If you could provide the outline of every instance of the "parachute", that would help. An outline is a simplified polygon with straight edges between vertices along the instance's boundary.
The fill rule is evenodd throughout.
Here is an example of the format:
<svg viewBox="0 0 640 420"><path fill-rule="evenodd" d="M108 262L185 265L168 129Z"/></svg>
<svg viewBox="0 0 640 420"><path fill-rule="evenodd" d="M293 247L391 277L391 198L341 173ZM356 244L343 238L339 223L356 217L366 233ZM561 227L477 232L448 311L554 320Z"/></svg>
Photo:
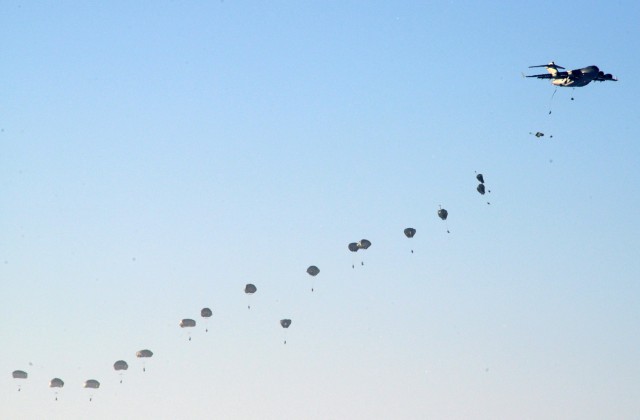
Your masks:
<svg viewBox="0 0 640 420"><path fill-rule="evenodd" d="M50 388L60 388L64 387L64 381L59 378L54 378L50 380L49 385Z"/></svg>
<svg viewBox="0 0 640 420"><path fill-rule="evenodd" d="M440 208L437 213L438 215L445 223L446 225L446 220L448 216L448 211L445 209L444 208ZM447 224L447 233L451 233L450 232Z"/></svg>
<svg viewBox="0 0 640 420"><path fill-rule="evenodd" d="M84 388L93 389L98 389L100 386L100 382L94 379L89 379L84 382ZM91 395L89 400L92 401L92 395Z"/></svg>
<svg viewBox="0 0 640 420"><path fill-rule="evenodd" d="M280 320L280 324L284 330L288 329L291 324L291 319L284 319ZM286 344L287 343L286 338L286 332L285 335L284 344Z"/></svg>
<svg viewBox="0 0 640 420"><path fill-rule="evenodd" d="M182 319L179 324L181 328L195 327L196 325L196 321L192 319Z"/></svg>
<svg viewBox="0 0 640 420"><path fill-rule="evenodd" d="M538 132L540 131L533 133L534 132L529 132L530 135L534 135L536 138L540 138L545 136L546 135L542 132ZM553 135L549 135L550 140L552 137L553 139Z"/></svg>
<svg viewBox="0 0 640 420"><path fill-rule="evenodd" d="M486 190L484 183L484 178L482 174L477 174L476 177L476 179L480 182L476 188L478 192L482 195L486 194L484 193L486 192L490 193L491 192L490 190ZM491 203L487 201L487 205Z"/></svg>
<svg viewBox="0 0 640 420"><path fill-rule="evenodd" d="M122 360L119 360L115 362L113 366L115 371L119 371L120 373L120 383L122 383L122 377L123 371L129 370L128 369L128 365L126 361Z"/></svg>
<svg viewBox="0 0 640 420"><path fill-rule="evenodd" d="M54 378L50 380L49 385L50 388L61 388L64 386L64 382L59 378ZM58 398L57 395L58 393L56 389L55 395L55 399L57 402Z"/></svg>
<svg viewBox="0 0 640 420"><path fill-rule="evenodd" d="M371 246L371 242L369 240L365 239L361 239L357 244L358 249L362 249L366 250ZM364 265L364 261L361 261L361 265Z"/></svg>
<svg viewBox="0 0 640 420"><path fill-rule="evenodd" d="M145 349L136 352L136 357L139 358L149 358L153 356L153 352L151 350Z"/></svg>
<svg viewBox="0 0 640 420"><path fill-rule="evenodd" d="M98 389L100 386L100 382L96 380L92 379L91 379L84 381L84 388Z"/></svg>
<svg viewBox="0 0 640 420"><path fill-rule="evenodd" d="M27 379L28 375L27 372L20 370L16 370L12 372L12 377L15 379ZM21 386L19 383L18 387L18 391L21 391Z"/></svg>
<svg viewBox="0 0 640 420"><path fill-rule="evenodd" d="M151 350L145 349L136 352L136 357L139 358L149 358L153 356L153 352ZM144 363L143 364L143 372L147 371L146 370L146 367Z"/></svg>
<svg viewBox="0 0 640 420"><path fill-rule="evenodd" d="M256 286L253 284L246 284L244 291L247 296L254 294L257 290ZM248 305L248 309L252 308L250 307L252 306Z"/></svg>
<svg viewBox="0 0 640 420"><path fill-rule="evenodd" d="M404 233L407 238L412 238L414 237L416 233L416 229L412 228L406 228L405 230L404 228ZM414 253L414 251L415 250L411 249L411 253Z"/></svg>
<svg viewBox="0 0 640 420"><path fill-rule="evenodd" d="M28 375L27 372L20 370L16 370L12 372L12 377L16 379L27 379Z"/></svg>
<svg viewBox="0 0 640 420"><path fill-rule="evenodd" d="M367 250L371 245L370 241L366 239L363 239L358 242L355 242L349 243L348 248L351 252L356 252L361 249ZM356 268L354 264L352 264L352 268ZM365 265L364 264L361 260L361 265Z"/></svg>
<svg viewBox="0 0 640 420"><path fill-rule="evenodd" d="M281 319L280 322L281 326L286 329L287 327L288 329L291 324L291 319Z"/></svg>
<svg viewBox="0 0 640 420"><path fill-rule="evenodd" d="M114 363L114 370L119 371L125 371L128 369L128 365L126 361L122 360L119 360Z"/></svg>
<svg viewBox="0 0 640 420"><path fill-rule="evenodd" d="M320 271L320 270L317 266L313 265L311 266L309 266L306 271L310 276L314 277L318 275ZM312 281L312 286L311 291L313 292L314 290L313 283Z"/></svg>
<svg viewBox="0 0 640 420"><path fill-rule="evenodd" d="M206 307L201 310L201 317L205 318L205 325L208 325L206 319L212 316L212 311L210 308ZM208 328L207 329L206 327L205 332L208 332Z"/></svg>
<svg viewBox="0 0 640 420"><path fill-rule="evenodd" d="M181 328L191 328L196 326L196 321L192 319L182 319L179 324ZM190 342L192 338L189 332L189 336L188 339Z"/></svg>

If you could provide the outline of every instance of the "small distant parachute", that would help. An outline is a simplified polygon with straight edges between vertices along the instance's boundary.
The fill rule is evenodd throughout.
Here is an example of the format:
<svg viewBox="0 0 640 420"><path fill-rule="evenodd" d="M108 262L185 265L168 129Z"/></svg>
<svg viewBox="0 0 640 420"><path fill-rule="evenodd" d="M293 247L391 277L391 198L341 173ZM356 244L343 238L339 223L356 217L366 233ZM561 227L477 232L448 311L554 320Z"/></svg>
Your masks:
<svg viewBox="0 0 640 420"><path fill-rule="evenodd" d="M150 358L153 356L153 352L151 350L145 349L136 352L136 357L139 358ZM147 371L146 370L146 367L143 363L143 372Z"/></svg>
<svg viewBox="0 0 640 420"><path fill-rule="evenodd" d="M476 178L480 183L476 188L478 192L482 195L485 195L485 192L491 193L491 190L486 189L484 182L484 178L482 174L478 174L477 173ZM487 204L491 204L491 203L487 201Z"/></svg>
<svg viewBox="0 0 640 420"><path fill-rule="evenodd" d="M58 378L54 378L50 380L49 385L50 388L63 388L64 386L64 382L62 379ZM59 400L58 399L58 392L56 389L55 394L55 401Z"/></svg>
<svg viewBox="0 0 640 420"><path fill-rule="evenodd" d="M284 319L280 320L280 325L281 325L283 329L288 329L291 324L291 319ZM286 344L286 333L285 335L284 344Z"/></svg>
<svg viewBox="0 0 640 420"><path fill-rule="evenodd" d="M253 284L246 284L244 291L247 296L253 295L257 290L256 286ZM250 307L252 306L248 305L248 309L252 308Z"/></svg>
<svg viewBox="0 0 640 420"><path fill-rule="evenodd" d="M362 239L358 242L350 243L348 247L349 247L349 251L356 252L361 249L367 250L371 245L371 242L366 239ZM361 265L364 265L364 261L361 261ZM352 268L356 268L354 264L352 264Z"/></svg>
<svg viewBox="0 0 640 420"><path fill-rule="evenodd" d="M311 266L309 266L306 271L309 275L313 277L317 276L320 272L320 270L317 266L313 265ZM313 292L314 290L313 283L312 281L312 286L311 291Z"/></svg>
<svg viewBox="0 0 640 420"><path fill-rule="evenodd" d="M361 249L367 250L371 245L371 243L368 239L363 239L358 242L355 242L349 243L348 248L351 252L356 252ZM354 264L352 264L352 268L356 268ZM361 261L361 265L364 265L364 262Z"/></svg>
<svg viewBox="0 0 640 420"><path fill-rule="evenodd" d="M448 212L446 209L442 208L440 208L437 213L440 218L446 223L446 220L448 216ZM447 224L447 233L451 233L450 232Z"/></svg>
<svg viewBox="0 0 640 420"><path fill-rule="evenodd" d="M201 317L205 318L205 325L209 325L208 324L206 319L211 317L212 315L212 311L210 308L206 307L202 309L201 310ZM208 332L208 328L205 328L205 332Z"/></svg>
<svg viewBox="0 0 640 420"><path fill-rule="evenodd" d="M149 358L153 356L153 352L151 350L145 349L136 352L136 357L139 358Z"/></svg>
<svg viewBox="0 0 640 420"><path fill-rule="evenodd" d="M16 370L12 372L12 377L15 379L27 379L28 375L27 372L20 370ZM21 384L19 383L18 387L18 391L21 391Z"/></svg>
<svg viewBox="0 0 640 420"><path fill-rule="evenodd" d="M404 228L404 233L407 238L412 238L414 237L416 233L416 229L412 228L406 228L405 230ZM411 249L411 253L414 253L414 251L415 250Z"/></svg>
<svg viewBox="0 0 640 420"><path fill-rule="evenodd" d="M182 319L179 324L181 328L186 328L195 327L196 325L196 321L192 319Z"/></svg>
<svg viewBox="0 0 640 420"><path fill-rule="evenodd" d="M404 233L407 238L413 238L416 233L416 229L412 228L406 228L405 230L404 228Z"/></svg>
<svg viewBox="0 0 640 420"><path fill-rule="evenodd" d="M182 319L179 324L181 328L192 328L196 326L196 321L192 319ZM192 338L191 339L190 333L188 339L190 342Z"/></svg>
<svg viewBox="0 0 640 420"><path fill-rule="evenodd" d="M93 389L98 389L100 386L100 382L94 379L89 379L84 382L84 388ZM89 400L92 401L92 397L91 395Z"/></svg>
<svg viewBox="0 0 640 420"><path fill-rule="evenodd" d="M531 132L528 134L533 135L537 138L540 138L545 136L546 135L542 132L534 132L536 133ZM549 135L549 138L553 138L553 135Z"/></svg>
<svg viewBox="0 0 640 420"><path fill-rule="evenodd" d="M54 378L50 380L49 385L50 388L60 388L64 387L64 381L59 378Z"/></svg>
<svg viewBox="0 0 640 420"><path fill-rule="evenodd" d="M12 377L16 379L27 379L28 375L27 372L20 370L16 370L12 372Z"/></svg>
<svg viewBox="0 0 640 420"><path fill-rule="evenodd" d="M126 361L122 360L119 360L115 362L113 366L115 371L119 371L121 379L120 378L120 383L122 383L122 377L123 371L129 370L128 369L128 365Z"/></svg>
<svg viewBox="0 0 640 420"><path fill-rule="evenodd" d="M288 329L291 324L291 319L281 319L280 322L281 326L286 329L287 327Z"/></svg>
<svg viewBox="0 0 640 420"><path fill-rule="evenodd" d="M98 389L100 386L100 382L96 380L92 379L91 379L84 381L84 388Z"/></svg>
<svg viewBox="0 0 640 420"><path fill-rule="evenodd" d="M119 360L114 363L114 370L119 371L125 371L128 369L128 365L126 361L122 360ZM143 356L138 356L141 357Z"/></svg>

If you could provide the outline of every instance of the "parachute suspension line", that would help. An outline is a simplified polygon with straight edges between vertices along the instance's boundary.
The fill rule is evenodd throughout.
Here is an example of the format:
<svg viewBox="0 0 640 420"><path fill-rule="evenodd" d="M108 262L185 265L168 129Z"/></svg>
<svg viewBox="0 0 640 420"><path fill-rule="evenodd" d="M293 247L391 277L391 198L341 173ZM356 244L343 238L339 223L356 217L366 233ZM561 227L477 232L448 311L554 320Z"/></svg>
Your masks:
<svg viewBox="0 0 640 420"><path fill-rule="evenodd" d="M549 114L548 112L549 116L552 112L551 108L553 97L554 99L555 94L557 91L557 86L554 90L554 91L550 99L549 108Z"/></svg>
<svg viewBox="0 0 640 420"><path fill-rule="evenodd" d="M572 88L572 94L571 98L572 102L574 99L573 92L574 94L575 88Z"/></svg>

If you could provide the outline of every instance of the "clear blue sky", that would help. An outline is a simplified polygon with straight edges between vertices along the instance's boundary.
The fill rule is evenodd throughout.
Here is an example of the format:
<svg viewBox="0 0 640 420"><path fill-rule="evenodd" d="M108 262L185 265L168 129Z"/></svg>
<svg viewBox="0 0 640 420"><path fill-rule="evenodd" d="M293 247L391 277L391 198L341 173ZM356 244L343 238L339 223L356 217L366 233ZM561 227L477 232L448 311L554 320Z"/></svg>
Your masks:
<svg viewBox="0 0 640 420"><path fill-rule="evenodd" d="M588 3L528 2L241 2L228 0L219 2L3 2L0 8L0 321L0 417L15 419L203 419L208 418L269 419L636 419L640 417L640 195L639 90L640 6L634 1ZM621 81L556 91L547 81L521 78L528 66L554 61L570 69L595 64ZM365 237L374 243L368 251L350 254L346 245ZM491 193L482 198L476 191L475 171L482 172ZM156 352L144 371L134 352L145 347ZM198 318L190 340L177 323L184 317ZM53 376L66 380L56 402L47 384ZM10 373L17 368L30 372L19 393ZM130 362L122 382L111 366L119 358ZM205 305L214 309L205 334L198 312ZM91 377L103 383L93 394L80 386ZM312 263L322 270L312 283L305 271ZM247 282L255 283L259 292L249 298L242 291ZM435 215L440 204L450 212L446 225ZM282 317L294 320L285 336L278 322ZM411 241L401 233L408 225L418 230ZM544 131L542 140L529 132Z"/></svg>

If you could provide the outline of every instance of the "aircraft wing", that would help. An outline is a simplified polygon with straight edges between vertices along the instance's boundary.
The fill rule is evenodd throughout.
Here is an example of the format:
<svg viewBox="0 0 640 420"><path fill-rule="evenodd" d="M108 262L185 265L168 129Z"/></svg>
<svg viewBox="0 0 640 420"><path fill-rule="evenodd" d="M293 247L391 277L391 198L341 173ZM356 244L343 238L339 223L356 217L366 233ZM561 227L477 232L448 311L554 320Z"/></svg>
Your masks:
<svg viewBox="0 0 640 420"><path fill-rule="evenodd" d="M568 72L558 72L554 75L553 75L549 73L534 75L527 76L525 77L533 78L533 77L541 79L562 79L568 77Z"/></svg>

